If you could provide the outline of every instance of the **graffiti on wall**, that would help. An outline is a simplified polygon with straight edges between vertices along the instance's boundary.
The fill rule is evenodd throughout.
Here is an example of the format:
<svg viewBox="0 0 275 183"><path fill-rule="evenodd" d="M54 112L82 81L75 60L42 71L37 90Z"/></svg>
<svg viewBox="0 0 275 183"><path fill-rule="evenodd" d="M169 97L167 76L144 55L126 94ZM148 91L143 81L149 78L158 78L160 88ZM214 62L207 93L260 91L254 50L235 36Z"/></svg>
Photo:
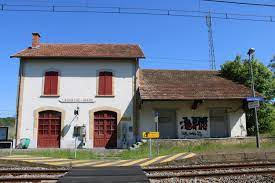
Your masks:
<svg viewBox="0 0 275 183"><path fill-rule="evenodd" d="M208 117L184 117L183 116L182 121L179 122L180 126L181 134L184 138L189 137L201 137L206 136L208 129Z"/></svg>

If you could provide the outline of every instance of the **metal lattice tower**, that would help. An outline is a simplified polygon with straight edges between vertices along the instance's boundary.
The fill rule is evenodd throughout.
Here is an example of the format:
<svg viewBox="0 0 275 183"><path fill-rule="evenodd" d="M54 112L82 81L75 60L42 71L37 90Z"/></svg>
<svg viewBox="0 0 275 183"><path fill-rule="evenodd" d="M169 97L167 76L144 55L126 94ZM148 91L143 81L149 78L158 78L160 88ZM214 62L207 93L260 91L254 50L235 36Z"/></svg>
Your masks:
<svg viewBox="0 0 275 183"><path fill-rule="evenodd" d="M210 11L209 13L206 17L206 24L208 28L208 33L209 49L209 57L210 69L212 70L216 70L215 56L214 45L213 40L212 25L212 19Z"/></svg>

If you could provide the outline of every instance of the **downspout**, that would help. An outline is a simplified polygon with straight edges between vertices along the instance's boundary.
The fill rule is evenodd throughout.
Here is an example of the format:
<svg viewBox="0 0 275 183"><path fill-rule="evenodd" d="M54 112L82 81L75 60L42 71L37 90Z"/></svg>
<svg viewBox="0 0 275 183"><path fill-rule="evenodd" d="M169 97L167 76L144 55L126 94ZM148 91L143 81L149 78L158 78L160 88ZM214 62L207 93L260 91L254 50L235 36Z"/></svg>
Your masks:
<svg viewBox="0 0 275 183"><path fill-rule="evenodd" d="M137 84L138 70L139 60L140 59L136 58L134 66L134 72L135 76L134 74L133 87L133 130L134 130L133 132L135 140L136 142L137 140L138 131L137 116Z"/></svg>
<svg viewBox="0 0 275 183"><path fill-rule="evenodd" d="M16 106L16 116L15 123L16 127L15 134L15 147L16 147L18 142L17 142L18 140L16 139L20 138L18 136L18 123L19 109L20 97L21 89L22 73L22 61L20 58L19 67L18 78L17 91Z"/></svg>

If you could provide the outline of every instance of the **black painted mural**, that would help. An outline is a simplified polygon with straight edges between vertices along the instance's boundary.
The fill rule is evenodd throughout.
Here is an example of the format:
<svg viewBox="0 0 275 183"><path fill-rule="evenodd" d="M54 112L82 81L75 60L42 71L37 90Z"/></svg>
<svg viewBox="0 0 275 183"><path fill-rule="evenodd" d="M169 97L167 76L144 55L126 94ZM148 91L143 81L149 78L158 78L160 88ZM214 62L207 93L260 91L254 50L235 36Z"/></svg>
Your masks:
<svg viewBox="0 0 275 183"><path fill-rule="evenodd" d="M182 121L179 122L180 126L181 134L183 137L202 137L207 135L208 125L208 117L184 117L183 116Z"/></svg>

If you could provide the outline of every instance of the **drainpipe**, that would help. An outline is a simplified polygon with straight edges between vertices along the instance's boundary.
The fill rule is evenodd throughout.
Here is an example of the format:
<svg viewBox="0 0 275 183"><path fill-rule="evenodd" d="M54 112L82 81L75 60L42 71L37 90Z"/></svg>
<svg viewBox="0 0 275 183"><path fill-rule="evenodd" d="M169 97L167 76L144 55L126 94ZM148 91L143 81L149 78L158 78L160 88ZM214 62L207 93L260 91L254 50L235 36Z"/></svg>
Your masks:
<svg viewBox="0 0 275 183"><path fill-rule="evenodd" d="M17 146L18 132L18 124L19 108L20 98L21 88L22 72L23 68L22 70L22 59L20 59L19 65L18 80L17 91L16 106L16 114L15 123L16 127L15 132L15 147Z"/></svg>

